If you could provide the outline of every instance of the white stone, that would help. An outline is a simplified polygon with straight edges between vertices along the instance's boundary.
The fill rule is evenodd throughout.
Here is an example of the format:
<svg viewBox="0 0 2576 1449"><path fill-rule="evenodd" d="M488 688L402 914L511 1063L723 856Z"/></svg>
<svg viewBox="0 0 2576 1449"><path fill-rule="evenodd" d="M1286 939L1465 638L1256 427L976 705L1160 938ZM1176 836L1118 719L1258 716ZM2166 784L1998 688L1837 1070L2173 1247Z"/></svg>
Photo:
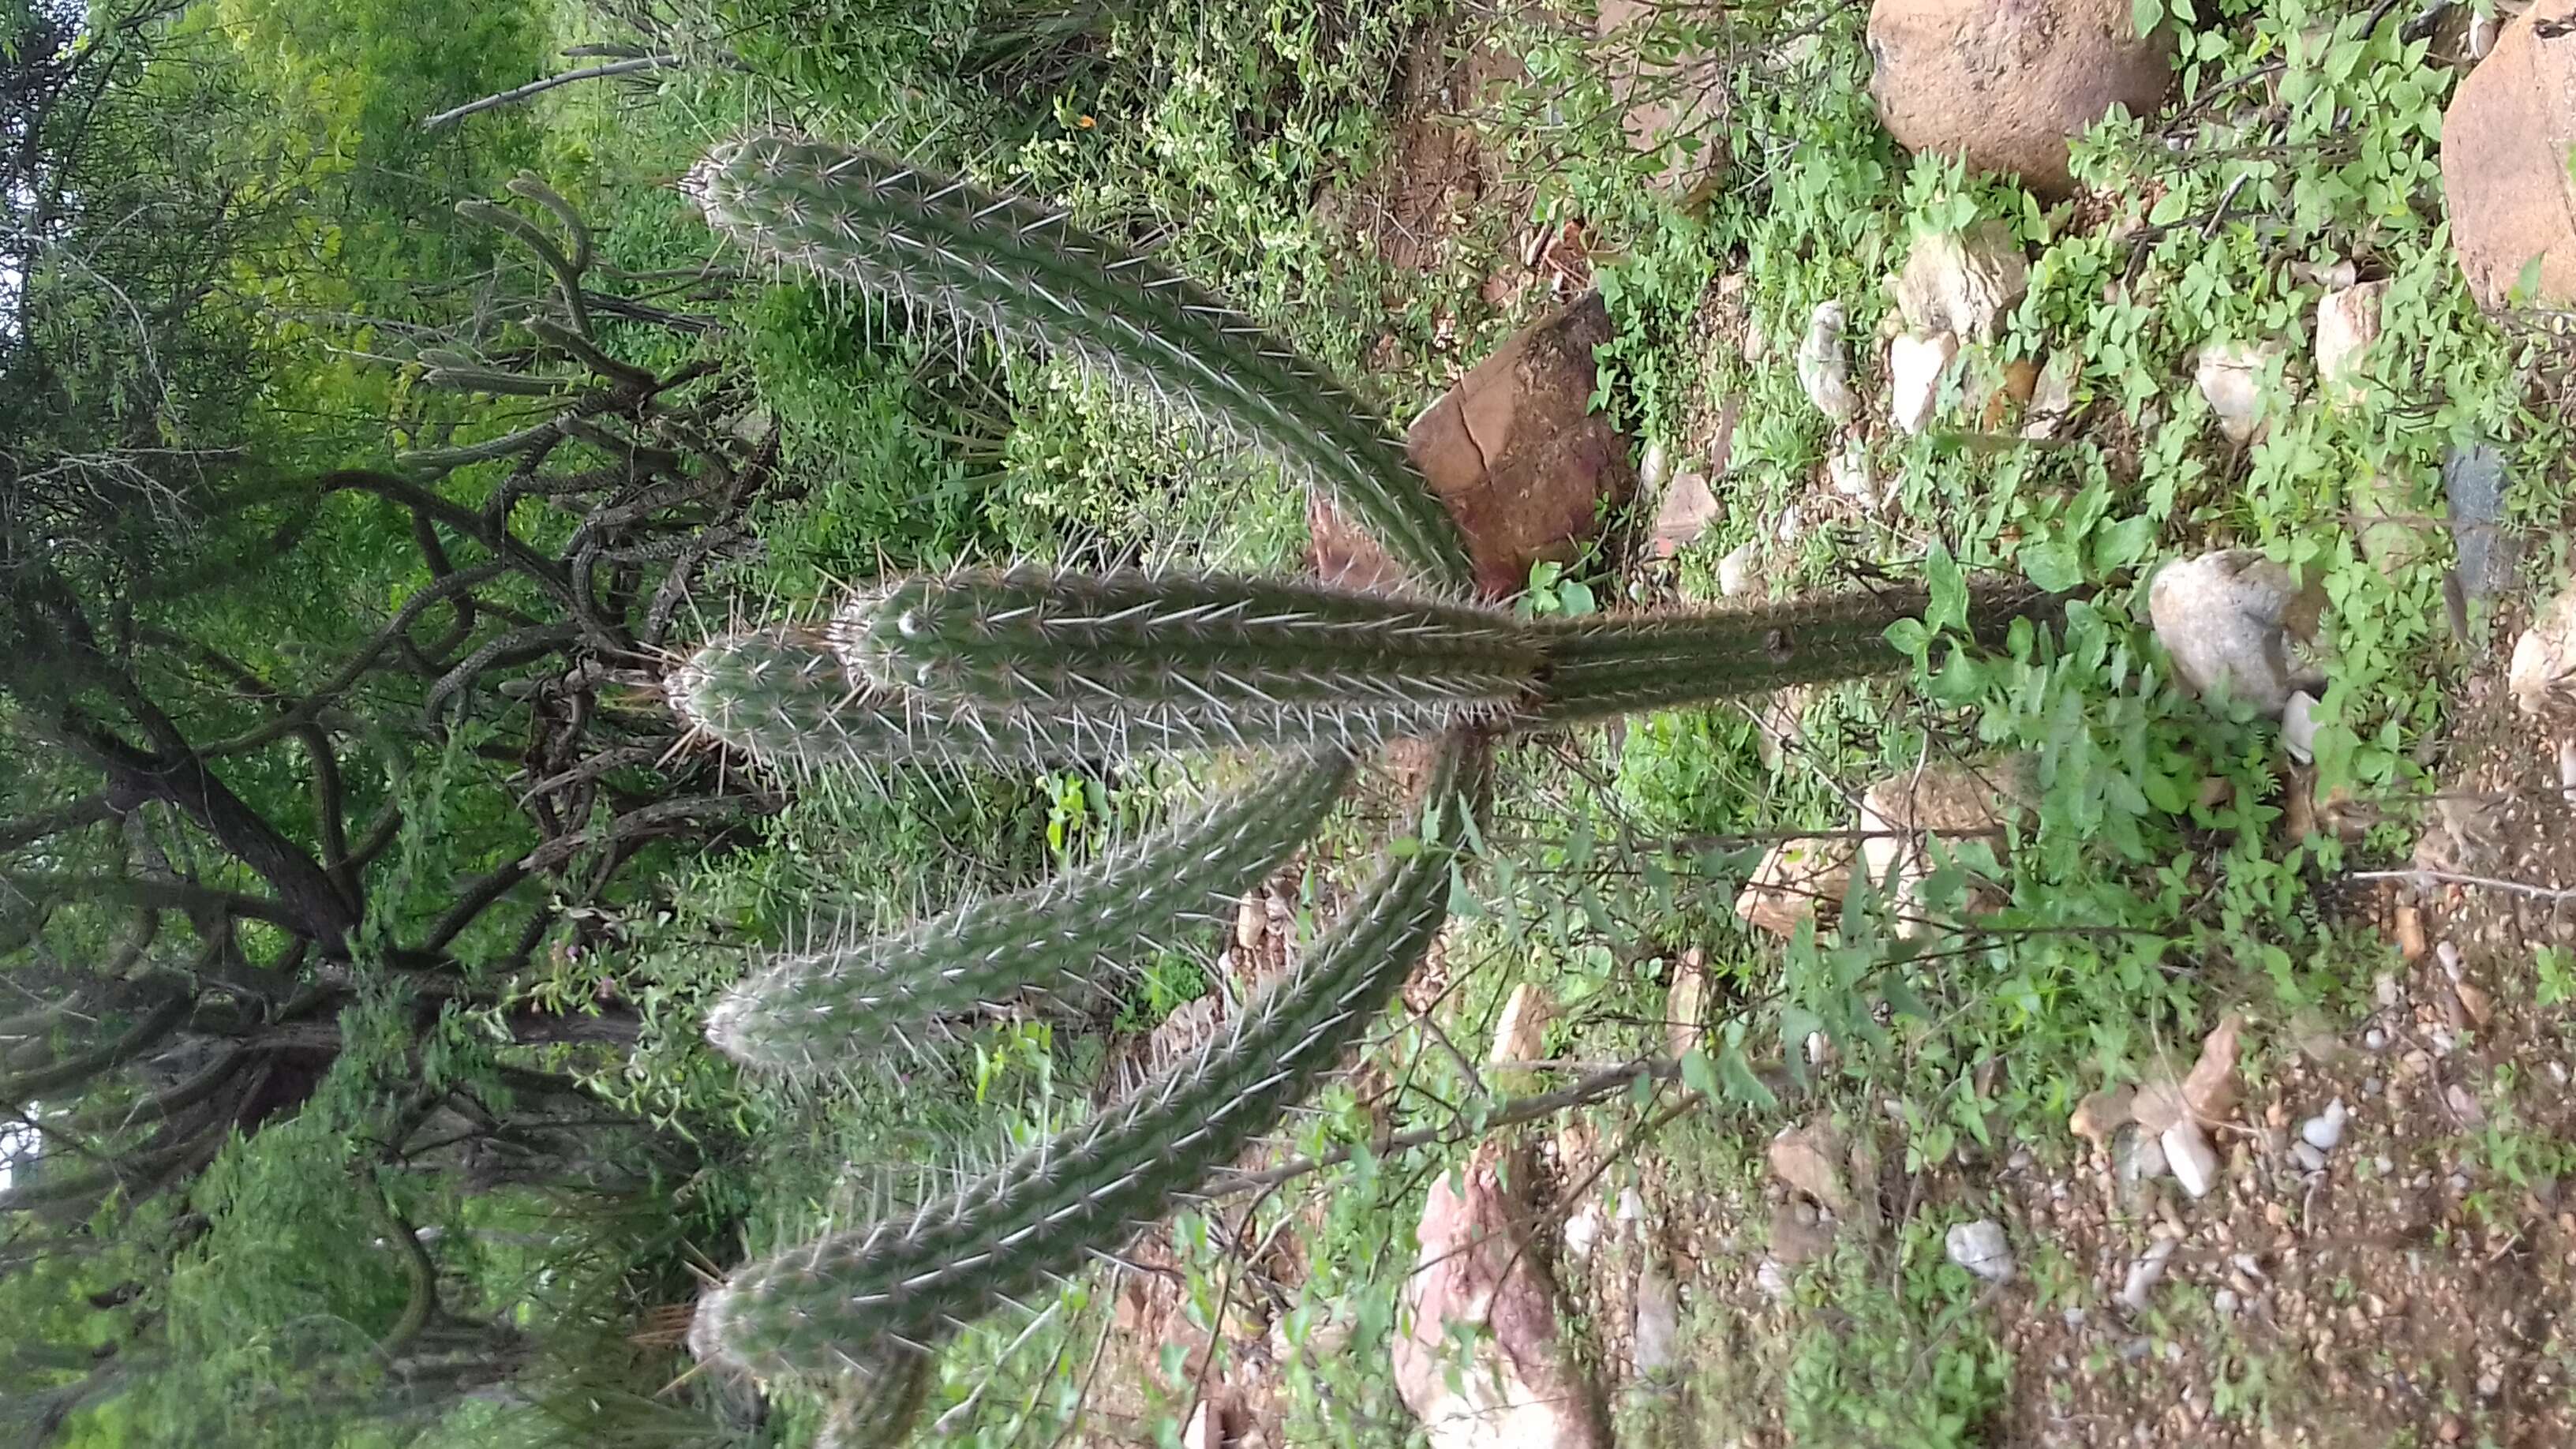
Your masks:
<svg viewBox="0 0 2576 1449"><path fill-rule="evenodd" d="M2554 697L2562 700L2576 696L2576 585L2563 590L2536 615L2534 623L2518 637L2508 670L2508 686L2519 708L2527 714L2540 715Z"/></svg>
<svg viewBox="0 0 2576 1449"><path fill-rule="evenodd" d="M1766 1256L1757 1267L1755 1277L1756 1286L1765 1294L1776 1301L1788 1299L1793 1289L1787 1268L1778 1259Z"/></svg>
<svg viewBox="0 0 2576 1449"><path fill-rule="evenodd" d="M1949 1260L1981 1279L1995 1283L2010 1281L2015 1269L2014 1258L2003 1227L1991 1219L1953 1224L1947 1231L1945 1245Z"/></svg>
<svg viewBox="0 0 2576 1449"><path fill-rule="evenodd" d="M2187 1194L2196 1199L2206 1195L2218 1179L2218 1159L2198 1124L2186 1117L2166 1129L2160 1140L2170 1171Z"/></svg>
<svg viewBox="0 0 2576 1449"><path fill-rule="evenodd" d="M1202 1399L1193 1412L1182 1437L1183 1449L1220 1449L1222 1437L1214 1416L1214 1400Z"/></svg>
<svg viewBox="0 0 2576 1449"><path fill-rule="evenodd" d="M2323 1151L2304 1141L2292 1143L2291 1154L2305 1171L2315 1172L2324 1170L2327 1160Z"/></svg>
<svg viewBox="0 0 2576 1449"><path fill-rule="evenodd" d="M1991 219L1977 223L1963 233L1934 233L1915 237L1896 287L1896 305L1908 328L1921 332L1948 332L1983 344L1995 340L2002 318L2028 291L2028 262L2006 223Z"/></svg>
<svg viewBox="0 0 2576 1449"><path fill-rule="evenodd" d="M1896 426L1908 434L1919 434L1928 425L1937 402L1942 374L1957 354L1960 346L1954 334L1944 332L1929 334L1903 334L1892 341L1889 354L1891 417Z"/></svg>
<svg viewBox="0 0 2576 1449"><path fill-rule="evenodd" d="M2319 701L2303 690L2294 690L2290 694L2284 708L2281 731L2283 745L2293 760L2301 764L2312 763L2314 756L2314 743L2318 727L2314 712Z"/></svg>
<svg viewBox="0 0 2576 1449"><path fill-rule="evenodd" d="M1827 466L1828 485L1834 493L1865 508L1875 509L1884 502L1879 483L1871 467L1866 442L1857 436L1846 438L1829 459Z"/></svg>
<svg viewBox="0 0 2576 1449"><path fill-rule="evenodd" d="M2322 394L2330 401L2347 406L2360 402L2366 394L2357 377L2382 329L2382 309L2390 283L2379 281L2331 290L2320 300L2316 322L2315 359Z"/></svg>
<svg viewBox="0 0 2576 1449"><path fill-rule="evenodd" d="M2309 682L2294 665L2286 625L2299 601L2298 582L2286 567L2253 550L2231 548L2171 562L2157 572L2149 588L2149 610L2156 636L2167 652L2182 683L2199 695L2219 691L2278 719L2292 692Z"/></svg>
<svg viewBox="0 0 2576 1449"><path fill-rule="evenodd" d="M1563 1246L1570 1257L1578 1262L1587 1260L1600 1240L1604 1227L1601 1210L1597 1200L1587 1200L1585 1205L1567 1217L1561 1230Z"/></svg>
<svg viewBox="0 0 2576 1449"><path fill-rule="evenodd" d="M2264 392L2265 372L2287 355L2287 348L2275 341L2256 345L2232 342L2212 343L2200 349L2195 382L2217 416L2224 436L2232 443L2244 444L2259 438L2268 423Z"/></svg>
<svg viewBox="0 0 2576 1449"><path fill-rule="evenodd" d="M1718 586L1722 596L1731 598L1744 596L1753 586L1757 556L1756 544L1748 542L1730 551L1719 560L1717 567Z"/></svg>
<svg viewBox="0 0 2576 1449"><path fill-rule="evenodd" d="M1847 355L1844 336L1848 316L1841 301L1828 301L1819 305L1812 314L1810 327L1797 352L1796 368L1803 390L1819 412L1836 423L1848 422L1858 412L1858 402L1849 385Z"/></svg>
<svg viewBox="0 0 2576 1449"><path fill-rule="evenodd" d="M2304 1121L2300 1128L2300 1137L2306 1142L2321 1151L2331 1151L2340 1144L2350 1113L2341 1098L2333 1099L2323 1112Z"/></svg>
<svg viewBox="0 0 2576 1449"><path fill-rule="evenodd" d="M1640 1269L1636 1285L1634 1322L1631 1344L1631 1367L1638 1378L1650 1378L1668 1371L1678 1360L1677 1348L1680 1308L1678 1288L1670 1275L1658 1264L1650 1261Z"/></svg>

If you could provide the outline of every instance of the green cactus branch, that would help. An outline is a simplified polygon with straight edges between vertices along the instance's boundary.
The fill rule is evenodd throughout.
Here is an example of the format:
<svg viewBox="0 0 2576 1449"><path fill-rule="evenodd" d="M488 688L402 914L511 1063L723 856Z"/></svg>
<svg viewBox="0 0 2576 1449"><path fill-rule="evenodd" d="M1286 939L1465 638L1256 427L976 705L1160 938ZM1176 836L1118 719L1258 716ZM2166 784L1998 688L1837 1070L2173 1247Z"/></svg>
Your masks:
<svg viewBox="0 0 2576 1449"><path fill-rule="evenodd" d="M1352 771L1349 755L1335 751L1286 761L1253 787L1037 888L968 905L887 938L784 957L738 985L708 1018L707 1037L734 1058L754 1066L800 1071L907 1040L909 1032L978 1007L997 1008L1028 994L1070 999L1094 997L1125 977L1140 956L1166 947L1179 929L1215 920L1304 843L1340 795Z"/></svg>
<svg viewBox="0 0 2576 1449"><path fill-rule="evenodd" d="M1536 626L1548 661L1545 679L1514 723L1525 728L1550 728L1806 684L1861 677L1894 669L1907 661L1885 637L1898 620L1923 617L1927 601L1922 589L1908 587L1860 591L1770 606L1544 620ZM2013 619L2044 616L2060 602L2024 584L1975 585L1969 596L1969 631L1981 644L1999 644Z"/></svg>
<svg viewBox="0 0 2576 1449"><path fill-rule="evenodd" d="M1095 577L1018 570L902 580L884 594L857 600L836 619L833 638L851 668L874 682L996 711L1181 713L1210 715L1328 708L1343 717L1349 734L1365 738L1410 733L1451 721L1497 715L1514 706L1541 661L1536 642L1522 623L1494 609L1350 591L1307 581L1128 572Z"/></svg>
<svg viewBox="0 0 2576 1449"><path fill-rule="evenodd" d="M872 1361L902 1349L926 1350L995 1307L1072 1274L1200 1184L1270 1126L1381 1010L1423 954L1445 917L1457 829L1441 825L1466 788L1470 747L1454 735L1444 743L1417 821L1418 848L1389 863L1295 972L1271 984L1227 1033L1083 1126L1048 1141L949 1197L928 1201L915 1213L832 1235L745 1267L702 1302L690 1335L693 1352L760 1377L822 1383L852 1361Z"/></svg>
<svg viewBox="0 0 2576 1449"><path fill-rule="evenodd" d="M1062 212L932 175L900 160L829 143L763 135L717 147L691 174L687 186L712 224L752 251L1077 359L1168 415L1249 447L1347 507L1430 591L1463 595L1470 586L1470 567L1456 524L1426 486L1388 425L1274 335L1156 263L1070 225Z"/></svg>

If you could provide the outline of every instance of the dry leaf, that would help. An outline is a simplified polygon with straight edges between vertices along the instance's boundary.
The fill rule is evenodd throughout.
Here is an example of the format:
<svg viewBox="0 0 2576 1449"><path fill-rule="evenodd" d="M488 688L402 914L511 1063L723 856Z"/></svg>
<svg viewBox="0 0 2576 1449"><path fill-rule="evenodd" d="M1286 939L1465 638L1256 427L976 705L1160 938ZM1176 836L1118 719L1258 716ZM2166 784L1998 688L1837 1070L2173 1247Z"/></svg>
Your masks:
<svg viewBox="0 0 2576 1449"><path fill-rule="evenodd" d="M2239 1013L2228 1012L2205 1038L2199 1059L2180 1086L2183 1103L2193 1118L2204 1125L2217 1126L2232 1116L2239 1095L2235 1077L2239 1033L2243 1024Z"/></svg>

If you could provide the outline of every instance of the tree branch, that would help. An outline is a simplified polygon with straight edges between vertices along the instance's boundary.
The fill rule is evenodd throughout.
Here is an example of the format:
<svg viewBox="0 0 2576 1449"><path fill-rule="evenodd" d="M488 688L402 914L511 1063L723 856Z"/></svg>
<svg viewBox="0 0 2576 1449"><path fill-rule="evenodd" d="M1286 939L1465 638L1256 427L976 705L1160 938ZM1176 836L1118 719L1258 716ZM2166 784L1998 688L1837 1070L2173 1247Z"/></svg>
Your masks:
<svg viewBox="0 0 2576 1449"><path fill-rule="evenodd" d="M637 57L574 70L538 80L502 93L491 95L427 117L421 123L423 129L433 131L471 115L517 103L552 89L585 80L618 76L674 67L682 64L682 58L674 53Z"/></svg>

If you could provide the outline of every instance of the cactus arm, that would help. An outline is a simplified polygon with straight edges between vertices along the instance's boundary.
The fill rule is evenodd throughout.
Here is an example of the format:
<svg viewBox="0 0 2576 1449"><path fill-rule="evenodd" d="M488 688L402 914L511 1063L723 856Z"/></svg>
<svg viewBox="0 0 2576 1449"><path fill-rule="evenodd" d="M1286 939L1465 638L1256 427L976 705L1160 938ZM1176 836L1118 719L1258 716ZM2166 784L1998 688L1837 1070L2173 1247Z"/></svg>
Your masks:
<svg viewBox="0 0 2576 1449"><path fill-rule="evenodd" d="M849 1360L934 1343L994 1306L1079 1269L1234 1158L1331 1064L1384 1006L1425 951L1445 916L1455 832L1437 841L1425 827L1422 848L1388 865L1295 972L1272 984L1225 1035L1096 1118L911 1215L832 1235L748 1266L703 1300L690 1336L693 1352L764 1378L819 1378ZM1454 736L1445 746L1423 809L1426 823L1458 798L1467 750Z"/></svg>
<svg viewBox="0 0 2576 1449"><path fill-rule="evenodd" d="M1025 993L1065 998L1098 993L1182 925L1205 922L1271 873L1306 840L1348 783L1351 758L1336 751L1291 760L1252 788L1041 886L962 907L892 937L780 958L736 987L708 1018L707 1035L715 1045L747 1065L802 1070L899 1041L909 1029L980 1007L998 1007Z"/></svg>
<svg viewBox="0 0 2576 1449"><path fill-rule="evenodd" d="M1923 615L1927 599L1920 589L1898 588L1752 608L1545 620L1537 626L1548 660L1544 679L1529 704L1511 722L1518 728L1545 729L1798 685L1860 677L1895 669L1907 661L1885 637L1890 625ZM2062 602L2022 585L1996 584L1972 589L1969 605L1970 632L1981 644L1999 644L2013 618L2044 616Z"/></svg>
<svg viewBox="0 0 2576 1449"><path fill-rule="evenodd" d="M934 1374L935 1359L929 1354L898 1348L888 1355L845 1368L836 1376L827 1406L825 1420L814 1441L814 1449L885 1449L903 1442L924 1409Z"/></svg>
<svg viewBox="0 0 2576 1449"><path fill-rule="evenodd" d="M1516 705L1538 670L1541 654L1529 626L1496 609L1358 592L1305 581L1197 574L1125 572L1093 577L1015 570L904 580L883 593L858 599L835 620L832 637L854 672L874 682L999 711L1171 712L1214 719L1322 709L1336 712L1364 737L1406 733L1430 724L1497 714Z"/></svg>
<svg viewBox="0 0 2576 1449"><path fill-rule="evenodd" d="M1451 595L1468 591L1471 570L1457 527L1385 424L1279 339L1158 264L1070 225L1060 212L937 177L900 160L828 143L763 135L717 147L692 173L687 185L712 224L754 251L1077 358L1163 411L1244 444L1346 506L1424 586Z"/></svg>

